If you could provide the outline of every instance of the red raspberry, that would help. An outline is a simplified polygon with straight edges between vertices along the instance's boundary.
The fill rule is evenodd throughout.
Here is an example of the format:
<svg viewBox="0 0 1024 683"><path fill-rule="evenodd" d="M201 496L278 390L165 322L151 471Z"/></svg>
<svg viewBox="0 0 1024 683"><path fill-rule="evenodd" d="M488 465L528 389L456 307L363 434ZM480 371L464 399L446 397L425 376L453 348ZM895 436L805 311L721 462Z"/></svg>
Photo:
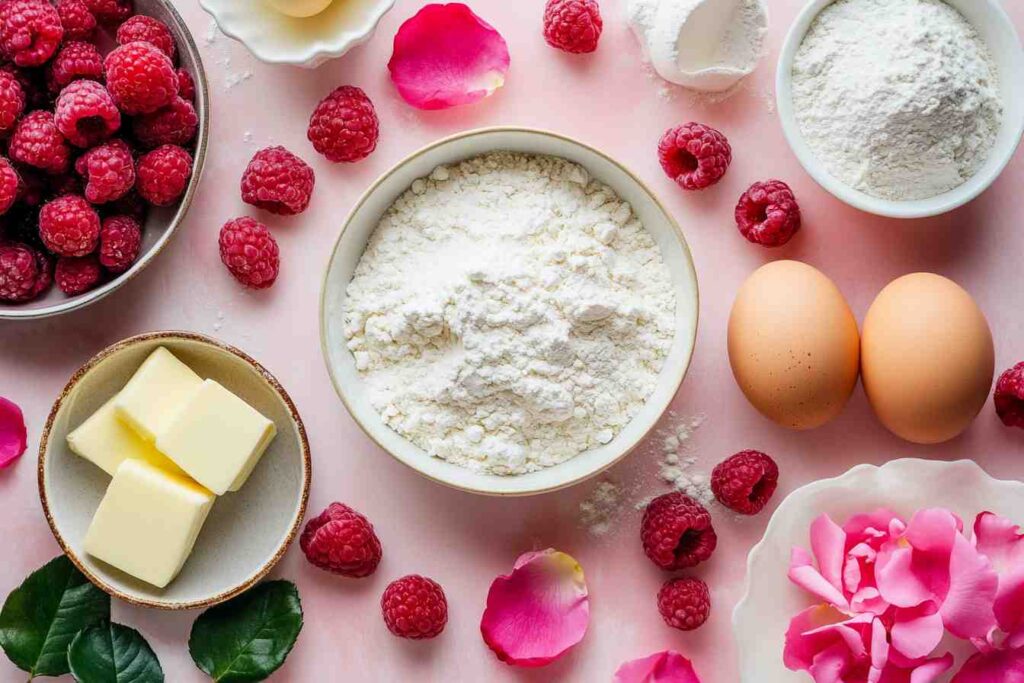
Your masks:
<svg viewBox="0 0 1024 683"><path fill-rule="evenodd" d="M54 59L46 66L46 79L48 88L51 93L58 93L73 81L79 79L85 79L100 81L104 78L103 58L96 46L87 42L77 41L65 43Z"/></svg>
<svg viewBox="0 0 1024 683"><path fill-rule="evenodd" d="M164 145L147 153L139 159L137 167L137 188L140 195L149 203L159 206L168 206L178 200L185 193L192 170L192 157L186 150L173 145Z"/></svg>
<svg viewBox="0 0 1024 683"><path fill-rule="evenodd" d="M7 159L0 157L0 214L5 214L14 204L18 196L19 188L21 181L17 172Z"/></svg>
<svg viewBox="0 0 1024 683"><path fill-rule="evenodd" d="M318 104L312 115L307 134L315 149L333 162L354 162L367 157L376 147L379 136L379 122L372 102L359 87L345 85L334 90Z"/></svg>
<svg viewBox="0 0 1024 683"><path fill-rule="evenodd" d="M128 270L138 257L141 245L141 230L139 222L129 216L112 216L103 220L100 235L100 245L98 255L100 264L110 272L117 274Z"/></svg>
<svg viewBox="0 0 1024 683"><path fill-rule="evenodd" d="M69 41L90 41L93 37L98 24L96 18L83 0L58 0L56 7L62 25L64 29L64 40Z"/></svg>
<svg viewBox="0 0 1024 683"><path fill-rule="evenodd" d="M41 169L52 174L64 173L68 168L70 159L70 149L63 135L55 124L54 115L48 111L38 110L25 115L18 123L9 144L9 156L13 161Z"/></svg>
<svg viewBox="0 0 1024 683"><path fill-rule="evenodd" d="M705 582L696 578L687 577L672 579L665 583L659 591L657 598L659 611L666 624L674 628L685 631L692 631L702 626L706 621L710 613L711 603L709 590Z"/></svg>
<svg viewBox="0 0 1024 683"><path fill-rule="evenodd" d="M373 574L382 558L382 547L372 525L366 517L344 504L335 502L331 504L318 516L308 521L300 538L300 546L308 561L318 568L347 577L360 578Z"/></svg>
<svg viewBox="0 0 1024 683"><path fill-rule="evenodd" d="M741 196L735 210L735 219L741 233L748 241L768 247L775 247L785 245L800 228L801 224L800 210L793 193L787 184L777 179L755 183Z"/></svg>
<svg viewBox="0 0 1024 683"><path fill-rule="evenodd" d="M24 112L26 104L25 94L18 80L12 73L5 71L0 71L0 136L13 130L18 120Z"/></svg>
<svg viewBox="0 0 1024 683"><path fill-rule="evenodd" d="M184 146L194 140L198 127L198 117L192 103L179 96L174 99L171 104L155 112L136 117L132 122L133 132L139 143L148 148L169 144Z"/></svg>
<svg viewBox="0 0 1024 683"><path fill-rule="evenodd" d="M642 520L641 539L645 553L658 566L668 571L696 566L711 556L718 542L708 511L698 503L680 492L672 492L655 498L647 507Z"/></svg>
<svg viewBox="0 0 1024 683"><path fill-rule="evenodd" d="M665 132L659 142L658 149L659 160L665 173L685 190L702 190L718 182L725 174L731 162L732 156L731 147L724 135L711 127L695 122L690 122L671 128Z"/></svg>
<svg viewBox="0 0 1024 683"><path fill-rule="evenodd" d="M251 160L243 174L241 181L241 192L243 201L276 214L283 215L295 215L303 212L308 206L314 186L315 178L314 171L301 159L283 147L277 146L258 151Z"/></svg>
<svg viewBox="0 0 1024 683"><path fill-rule="evenodd" d="M0 300L8 302L23 302L32 298L35 290L35 285L38 274L38 267L34 252L31 248L18 244L6 243L0 245Z"/></svg>
<svg viewBox="0 0 1024 683"><path fill-rule="evenodd" d="M117 25L126 20L134 14L134 8L132 0L84 0L89 9L99 21L109 25Z"/></svg>
<svg viewBox="0 0 1024 683"><path fill-rule="evenodd" d="M0 4L0 54L14 62L17 66L32 67L42 65L51 58L59 46L64 33L58 13L55 7L45 0L6 0Z"/></svg>
<svg viewBox="0 0 1024 683"><path fill-rule="evenodd" d="M117 29L116 36L117 45L124 45L137 41L144 41L152 44L158 48L173 61L176 57L176 44L172 33L168 26L155 18L143 15L135 15L128 19Z"/></svg>
<svg viewBox="0 0 1024 683"><path fill-rule="evenodd" d="M596 51L603 26L600 10L596 0L547 0L543 18L543 35L548 44L563 51L573 53L590 53Z"/></svg>
<svg viewBox="0 0 1024 683"><path fill-rule="evenodd" d="M997 382L994 394L994 401L997 414L1006 426L1024 428L1024 362L1021 362L1002 373Z"/></svg>
<svg viewBox="0 0 1024 683"><path fill-rule="evenodd" d="M184 68L180 68L176 71L178 82L179 96L194 103L196 91L194 80L189 72Z"/></svg>
<svg viewBox="0 0 1024 683"><path fill-rule="evenodd" d="M59 289L64 293L70 296L81 294L93 289L101 281L103 274L101 266L95 254L91 254L83 257L60 257L57 262L54 278Z"/></svg>
<svg viewBox="0 0 1024 683"><path fill-rule="evenodd" d="M37 275L30 298L33 299L37 298L49 289L53 282L54 268L54 263L50 256L40 249L29 247L33 253L37 266Z"/></svg>
<svg viewBox="0 0 1024 683"><path fill-rule="evenodd" d="M278 245L271 234L263 224L249 217L242 217L227 222L220 231L219 244L221 260L235 279L247 287L255 289L264 289L273 285L279 273L280 262Z"/></svg>
<svg viewBox="0 0 1024 683"><path fill-rule="evenodd" d="M777 465L772 458L761 452L753 450L746 450L735 454L719 464L713 470L711 480L711 488L717 500L727 507L742 514L749 515L757 514L765 507L777 488L779 473Z"/></svg>
<svg viewBox="0 0 1024 683"><path fill-rule="evenodd" d="M447 622L447 601L442 587L431 579L418 575L409 575L394 581L387 586L381 598L381 606L385 622L389 630L396 636L411 639L423 639L434 638L443 631Z"/></svg>
<svg viewBox="0 0 1024 683"><path fill-rule="evenodd" d="M55 120L57 127L71 144L83 148L88 148L109 138L118 131L121 125L121 116L110 94L102 84L88 80L79 80L71 83L61 91L56 103Z"/></svg>
<svg viewBox="0 0 1024 683"><path fill-rule="evenodd" d="M40 235L46 247L53 253L60 256L79 257L89 254L95 250L98 243L101 226L99 217L95 210L83 197L74 195L65 195L45 203L40 211L39 222Z"/></svg>
<svg viewBox="0 0 1024 683"><path fill-rule="evenodd" d="M84 193L87 200L95 205L116 200L125 195L134 186L136 176L133 156L127 144L121 140L114 140L89 150L78 159L75 166L77 171L87 182Z"/></svg>
<svg viewBox="0 0 1024 683"><path fill-rule="evenodd" d="M168 57L151 43L138 41L116 48L105 58L105 71L108 90L120 109L130 115L151 113L171 103L178 92L178 79L172 63Z"/></svg>

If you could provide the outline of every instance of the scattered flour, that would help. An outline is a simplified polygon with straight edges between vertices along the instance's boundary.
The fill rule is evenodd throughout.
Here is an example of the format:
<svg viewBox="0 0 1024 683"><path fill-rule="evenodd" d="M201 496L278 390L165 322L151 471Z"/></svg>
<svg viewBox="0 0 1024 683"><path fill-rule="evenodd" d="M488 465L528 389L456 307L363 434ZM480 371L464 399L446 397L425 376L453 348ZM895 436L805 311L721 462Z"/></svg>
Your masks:
<svg viewBox="0 0 1024 683"><path fill-rule="evenodd" d="M694 434L705 422L705 417L701 415L686 417L671 411L667 415L668 425L658 430L654 436L654 446L659 457L658 468L658 476L661 481L706 506L710 505L714 500L708 476L698 471L699 461L690 442ZM636 504L637 509L644 509L654 496L650 496Z"/></svg>
<svg viewBox="0 0 1024 683"><path fill-rule="evenodd" d="M591 493L579 506L579 517L580 523L592 536L603 536L610 531L623 509L625 501L625 495L621 487L616 483L610 480L603 480L597 484Z"/></svg>
<svg viewBox="0 0 1024 683"><path fill-rule="evenodd" d="M203 40L204 46L212 50L216 48L218 53L215 57L215 61L219 65L224 76L223 89L226 92L249 80L255 75L252 68L246 67L239 71L233 68L232 51L233 42L222 40L223 36L215 21L211 21ZM244 59L251 61L251 57L247 52Z"/></svg>

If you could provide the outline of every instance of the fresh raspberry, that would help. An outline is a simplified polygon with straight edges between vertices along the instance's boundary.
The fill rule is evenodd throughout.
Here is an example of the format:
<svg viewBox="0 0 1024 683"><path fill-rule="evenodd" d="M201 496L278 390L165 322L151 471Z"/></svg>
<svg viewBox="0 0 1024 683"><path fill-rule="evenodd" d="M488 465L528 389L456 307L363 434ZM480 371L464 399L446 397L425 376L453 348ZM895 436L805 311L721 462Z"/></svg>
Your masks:
<svg viewBox="0 0 1024 683"><path fill-rule="evenodd" d="M62 25L64 29L64 40L69 41L89 41L93 39L98 22L86 3L82 0L58 0L56 7Z"/></svg>
<svg viewBox="0 0 1024 683"><path fill-rule="evenodd" d="M300 546L308 561L318 568L347 577L360 578L373 574L382 558L382 547L372 525L367 518L346 505L335 502L330 505L318 516L308 521L300 538Z"/></svg>
<svg viewBox="0 0 1024 683"><path fill-rule="evenodd" d="M79 79L100 81L104 78L103 58L96 46L88 42L77 41L65 43L55 57L46 67L46 80L49 91L55 94L59 92L73 81Z"/></svg>
<svg viewBox="0 0 1024 683"><path fill-rule="evenodd" d="M368 156L376 147L379 136L379 122L372 102L360 88L346 85L335 89L316 106L310 121L307 136L316 150L333 162L355 162Z"/></svg>
<svg viewBox="0 0 1024 683"><path fill-rule="evenodd" d="M0 54L13 61L16 65L26 67L40 66L49 60L56 51L63 37L63 30L58 12L55 7L45 0L6 0L0 4Z"/></svg>
<svg viewBox="0 0 1024 683"><path fill-rule="evenodd" d="M755 183L741 196L735 210L735 219L741 233L748 241L768 247L775 247L785 245L800 228L801 222L800 210L793 193L787 184L777 179Z"/></svg>
<svg viewBox="0 0 1024 683"><path fill-rule="evenodd" d="M121 140L114 140L89 150L78 159L75 166L77 171L86 181L85 196L88 201L94 204L100 204L116 200L125 195L134 186L136 177L134 160L127 144Z"/></svg>
<svg viewBox="0 0 1024 683"><path fill-rule="evenodd" d="M596 0L547 0L543 18L543 35L548 44L563 51L573 53L590 53L596 51L603 26L600 10Z"/></svg>
<svg viewBox="0 0 1024 683"><path fill-rule="evenodd" d="M135 15L126 20L116 31L116 41L118 45L124 45L137 41L144 41L152 44L158 48L173 61L176 57L176 44L172 33L168 26L155 18L143 15Z"/></svg>
<svg viewBox="0 0 1024 683"><path fill-rule="evenodd" d="M63 135L57 127L52 113L42 110L37 110L26 115L18 123L11 139L8 152L11 159L16 162L38 168L52 174L64 173L68 168L70 160L70 149Z"/></svg>
<svg viewBox="0 0 1024 683"><path fill-rule="evenodd" d="M120 198L112 202L103 205L99 208L108 216L126 215L134 218L140 225L144 225L148 212L148 205L146 201L142 199L138 192L133 189Z"/></svg>
<svg viewBox="0 0 1024 683"><path fill-rule="evenodd" d="M189 72L184 68L180 68L176 71L178 82L179 96L191 102L195 101L196 88L194 80Z"/></svg>
<svg viewBox="0 0 1024 683"><path fill-rule="evenodd" d="M255 289L264 289L273 285L279 273L280 261L278 245L271 234L263 224L249 217L241 217L227 222L221 229L219 237L219 247L221 260L235 279L247 287Z"/></svg>
<svg viewBox="0 0 1024 683"><path fill-rule="evenodd" d="M95 210L82 196L66 195L52 200L44 205L40 211L39 222L40 235L46 247L53 253L59 256L80 257L91 253L97 248L101 228L99 216Z"/></svg>
<svg viewBox="0 0 1024 683"><path fill-rule="evenodd" d="M31 248L18 244L6 243L0 245L0 300L10 302L22 302L31 299L34 293L38 272L38 267L34 252Z"/></svg>
<svg viewBox="0 0 1024 683"><path fill-rule="evenodd" d="M18 196L19 188L21 181L18 173L6 158L0 157L0 214L5 214L14 204Z"/></svg>
<svg viewBox="0 0 1024 683"><path fill-rule="evenodd" d="M70 296L81 294L93 289L102 280L103 272L100 263L95 254L91 254L81 257L60 257L57 262L54 277L58 288L64 293Z"/></svg>
<svg viewBox="0 0 1024 683"><path fill-rule="evenodd" d="M115 48L105 59L105 72L108 89L120 109L130 115L151 113L171 103L178 92L178 80L172 62L160 49L148 42L138 41Z"/></svg>
<svg viewBox="0 0 1024 683"><path fill-rule="evenodd" d="M111 26L115 26L126 20L134 14L134 8L132 0L84 0L88 8L95 16L100 21Z"/></svg>
<svg viewBox="0 0 1024 683"><path fill-rule="evenodd" d="M423 639L434 638L443 631L447 622L447 601L442 587L431 579L418 575L409 575L394 581L387 586L381 598L381 606L385 622L389 630L396 636L411 639Z"/></svg>
<svg viewBox="0 0 1024 683"><path fill-rule="evenodd" d="M133 118L132 125L134 136L143 146L150 148L168 144L183 146L189 144L195 137L198 127L198 117L192 103L178 96L167 106L155 112Z"/></svg>
<svg viewBox="0 0 1024 683"><path fill-rule="evenodd" d="M35 299L47 291L53 283L54 269L54 261L44 250L29 246L36 260L37 270L37 274L29 299Z"/></svg>
<svg viewBox="0 0 1024 683"><path fill-rule="evenodd" d="M710 515L703 506L680 492L672 492L655 498L647 507L642 520L641 539L645 553L661 569L672 570L692 567L708 559L715 549L717 542Z"/></svg>
<svg viewBox="0 0 1024 683"><path fill-rule="evenodd" d="M665 583L659 591L657 598L659 611L666 624L674 628L685 631L692 631L702 626L706 621L710 613L711 605L709 589L704 581L691 577L672 579Z"/></svg>
<svg viewBox="0 0 1024 683"><path fill-rule="evenodd" d="M1024 428L1024 362L1021 362L1002 373L997 382L994 394L994 401L997 414L1006 426Z"/></svg>
<svg viewBox="0 0 1024 683"><path fill-rule="evenodd" d="M100 264L110 272L117 274L126 271L136 260L139 254L141 245L141 230L139 222L129 216L112 216L103 220L100 235L100 245L98 255Z"/></svg>
<svg viewBox="0 0 1024 683"><path fill-rule="evenodd" d="M283 147L279 146L262 149L257 152L248 165L241 179L241 192L243 201L276 214L283 215L295 215L303 212L308 206L314 186L315 179L314 170L301 159Z"/></svg>
<svg viewBox="0 0 1024 683"><path fill-rule="evenodd" d="M685 190L702 190L718 182L725 174L731 162L732 156L731 147L725 136L714 128L695 122L690 122L671 128L664 133L658 144L658 156L662 167L666 174Z"/></svg>
<svg viewBox="0 0 1024 683"><path fill-rule="evenodd" d="M172 145L164 145L147 153L139 159L137 167L137 188L140 195L149 203L159 206L168 206L178 200L185 193L192 170L192 156L180 147Z"/></svg>
<svg viewBox="0 0 1024 683"><path fill-rule="evenodd" d="M0 136L13 130L18 120L24 112L26 104L25 94L18 80L12 73L5 71L0 71Z"/></svg>
<svg viewBox="0 0 1024 683"><path fill-rule="evenodd" d="M56 103L55 120L57 127L71 144L83 148L88 148L109 138L118 131L121 125L121 115L108 91L102 84L88 80L79 80L71 83L61 91Z"/></svg>
<svg viewBox="0 0 1024 683"><path fill-rule="evenodd" d="M778 466L770 456L756 450L746 450L735 454L717 465L712 472L711 481L711 488L717 500L727 507L742 514L749 515L757 514L765 507L777 488L779 473Z"/></svg>

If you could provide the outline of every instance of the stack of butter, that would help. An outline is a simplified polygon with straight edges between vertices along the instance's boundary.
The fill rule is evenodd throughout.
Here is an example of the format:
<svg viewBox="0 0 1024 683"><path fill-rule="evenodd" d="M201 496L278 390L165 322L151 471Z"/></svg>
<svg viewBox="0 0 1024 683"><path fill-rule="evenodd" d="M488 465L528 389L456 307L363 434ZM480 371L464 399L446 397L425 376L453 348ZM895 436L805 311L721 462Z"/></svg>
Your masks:
<svg viewBox="0 0 1024 683"><path fill-rule="evenodd" d="M113 478L85 536L85 552L143 581L163 589L176 577L187 559L216 497L242 487L276 433L275 424L215 381L203 379L162 346L147 358L123 389L67 437L71 450L103 469Z"/></svg>

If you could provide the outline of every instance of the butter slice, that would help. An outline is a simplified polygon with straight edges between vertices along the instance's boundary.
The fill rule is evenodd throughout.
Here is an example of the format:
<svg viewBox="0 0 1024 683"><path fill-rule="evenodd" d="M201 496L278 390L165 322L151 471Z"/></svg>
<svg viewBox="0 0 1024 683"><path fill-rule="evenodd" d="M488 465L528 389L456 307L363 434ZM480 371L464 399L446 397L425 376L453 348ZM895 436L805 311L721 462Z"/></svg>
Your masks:
<svg viewBox="0 0 1024 683"><path fill-rule="evenodd" d="M158 451L153 444L144 440L133 430L116 417L114 404L116 399L111 399L67 436L68 445L73 452L96 465L113 476L121 463L126 459L139 459L178 475L185 475L172 461Z"/></svg>
<svg viewBox="0 0 1024 683"><path fill-rule="evenodd" d="M189 556L215 499L212 493L186 478L168 472L141 460L127 459L120 464L95 514L84 540L85 551L92 556L138 579L160 588L167 586L178 574Z"/></svg>
<svg viewBox="0 0 1024 683"><path fill-rule="evenodd" d="M202 386L202 379L164 347L158 347L143 363L115 399L115 410L118 417L129 425L141 436L150 442L155 441L157 434L164 429L186 402Z"/></svg>
<svg viewBox="0 0 1024 683"><path fill-rule="evenodd" d="M243 485L276 433L275 424L215 381L207 379L157 438L156 447L196 481L218 495L237 490Z"/></svg>

